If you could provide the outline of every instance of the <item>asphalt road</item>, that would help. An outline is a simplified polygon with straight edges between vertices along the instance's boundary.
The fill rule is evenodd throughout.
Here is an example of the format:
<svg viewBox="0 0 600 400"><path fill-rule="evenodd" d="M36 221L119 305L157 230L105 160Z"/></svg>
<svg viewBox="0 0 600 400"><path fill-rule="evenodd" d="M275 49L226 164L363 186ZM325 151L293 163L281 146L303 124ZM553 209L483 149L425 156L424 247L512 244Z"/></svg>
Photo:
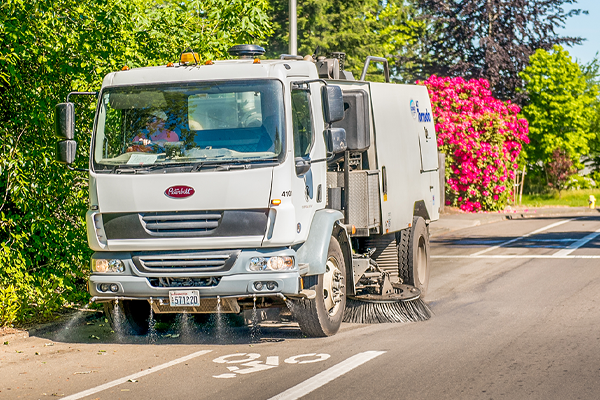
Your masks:
<svg viewBox="0 0 600 400"><path fill-rule="evenodd" d="M426 299L435 314L428 322L372 325L344 324L336 336L320 339L304 339L295 324L264 322L257 333L246 327L229 327L202 333L183 324L165 325L153 337L123 338L111 332L100 313L88 312L72 317L71 325L21 338L13 337L0 348L0 399L37 399L55 396L71 399L272 399L524 399L600 399L600 217L588 215L509 220L460 230L431 239L432 268L430 286Z"/></svg>

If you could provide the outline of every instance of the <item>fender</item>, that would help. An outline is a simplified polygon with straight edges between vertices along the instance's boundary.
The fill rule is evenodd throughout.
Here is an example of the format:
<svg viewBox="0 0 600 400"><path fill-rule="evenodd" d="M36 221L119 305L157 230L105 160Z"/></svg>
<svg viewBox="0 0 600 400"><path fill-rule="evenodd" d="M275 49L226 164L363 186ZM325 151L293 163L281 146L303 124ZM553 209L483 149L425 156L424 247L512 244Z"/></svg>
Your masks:
<svg viewBox="0 0 600 400"><path fill-rule="evenodd" d="M344 216L340 211L331 209L324 209L315 211L307 239L298 249L296 255L298 264L308 264L308 271L305 275L316 275L325 273L326 263L329 244L336 222L344 218Z"/></svg>

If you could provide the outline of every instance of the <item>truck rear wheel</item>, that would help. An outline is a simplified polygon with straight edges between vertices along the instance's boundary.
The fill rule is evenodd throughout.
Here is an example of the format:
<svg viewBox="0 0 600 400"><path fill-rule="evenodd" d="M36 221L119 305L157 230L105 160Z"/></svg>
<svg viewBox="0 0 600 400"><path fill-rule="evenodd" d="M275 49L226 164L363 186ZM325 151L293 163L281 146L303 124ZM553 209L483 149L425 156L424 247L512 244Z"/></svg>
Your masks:
<svg viewBox="0 0 600 400"><path fill-rule="evenodd" d="M149 326L148 320L150 315L150 304L146 301L123 300L115 304L114 302L104 303L104 313L112 328L116 332L122 332L127 334L140 335L144 335L148 332Z"/></svg>
<svg viewBox="0 0 600 400"><path fill-rule="evenodd" d="M291 312L305 335L311 337L322 337L334 335L338 331L342 321L346 302L344 287L346 272L342 250L336 239L332 237L329 246L326 264L326 273L317 276L317 283L308 289L315 290L317 296L313 299L307 299L295 300Z"/></svg>
<svg viewBox="0 0 600 400"><path fill-rule="evenodd" d="M412 227L401 231L398 239L399 273L401 279L407 284L417 287L421 292L421 297L424 297L427 291L430 273L429 262L430 258L429 251L430 250L428 229L424 220L422 217L414 217Z"/></svg>

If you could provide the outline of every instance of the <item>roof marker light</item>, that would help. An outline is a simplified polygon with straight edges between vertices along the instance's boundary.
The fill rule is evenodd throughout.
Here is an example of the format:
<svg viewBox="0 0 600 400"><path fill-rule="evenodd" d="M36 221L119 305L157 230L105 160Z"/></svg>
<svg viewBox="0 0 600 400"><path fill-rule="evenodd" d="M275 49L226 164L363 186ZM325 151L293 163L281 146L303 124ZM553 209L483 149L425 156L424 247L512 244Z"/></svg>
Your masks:
<svg viewBox="0 0 600 400"><path fill-rule="evenodd" d="M260 64L261 62L262 61L258 58L254 58L253 64Z"/></svg>
<svg viewBox="0 0 600 400"><path fill-rule="evenodd" d="M277 206L281 204L281 199L273 199L271 202L271 203L273 206Z"/></svg>
<svg viewBox="0 0 600 400"><path fill-rule="evenodd" d="M193 52L185 52L181 54L180 59L180 64L186 64L191 63L198 64L200 59L198 53L196 53L192 51Z"/></svg>
<svg viewBox="0 0 600 400"><path fill-rule="evenodd" d="M130 69L126 64L122 69L122 71L126 71Z"/></svg>
<svg viewBox="0 0 600 400"><path fill-rule="evenodd" d="M213 61L209 59L209 61L208 59L205 63L205 65L213 65L214 63Z"/></svg>
<svg viewBox="0 0 600 400"><path fill-rule="evenodd" d="M172 62L168 62L166 66L167 67L174 67L174 63Z"/></svg>

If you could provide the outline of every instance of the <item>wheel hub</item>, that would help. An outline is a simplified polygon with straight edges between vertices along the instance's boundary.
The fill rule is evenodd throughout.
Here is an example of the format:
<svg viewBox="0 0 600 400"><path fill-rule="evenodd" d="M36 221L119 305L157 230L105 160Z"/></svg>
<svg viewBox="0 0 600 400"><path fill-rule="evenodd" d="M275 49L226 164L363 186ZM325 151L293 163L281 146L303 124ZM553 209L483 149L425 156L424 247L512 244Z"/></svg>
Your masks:
<svg viewBox="0 0 600 400"><path fill-rule="evenodd" d="M325 308L328 310L329 315L333 315L337 313L341 301L343 297L343 275L337 265L337 261L333 258L328 258L326 265L326 271L323 277L323 291Z"/></svg>

